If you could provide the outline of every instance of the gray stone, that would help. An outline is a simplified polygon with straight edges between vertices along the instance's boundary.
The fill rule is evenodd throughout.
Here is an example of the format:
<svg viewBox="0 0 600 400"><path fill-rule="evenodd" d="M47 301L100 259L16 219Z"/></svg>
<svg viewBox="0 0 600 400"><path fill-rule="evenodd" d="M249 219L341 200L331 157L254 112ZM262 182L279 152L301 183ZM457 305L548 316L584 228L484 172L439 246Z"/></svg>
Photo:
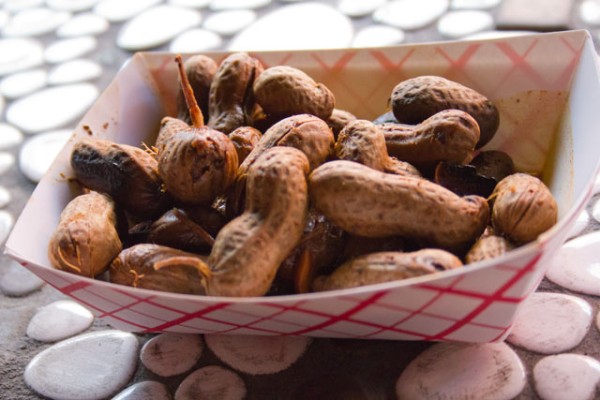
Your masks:
<svg viewBox="0 0 600 400"><path fill-rule="evenodd" d="M46 85L47 74L45 70L41 69L33 69L35 70L30 70L13 74L6 77L0 82L0 94L10 99L14 99L32 93L45 87Z"/></svg>
<svg viewBox="0 0 600 400"><path fill-rule="evenodd" d="M90 327L94 319L93 314L87 309L81 305L71 300L59 300L40 308L30 321L27 328L26 335L33 339L44 342L54 342L68 338L84 331Z"/></svg>
<svg viewBox="0 0 600 400"><path fill-rule="evenodd" d="M39 278L27 269L19 264L15 261L12 261L0 268L0 291L7 296L11 296L18 297L25 296L38 290L44 285L44 281Z"/></svg>
<svg viewBox="0 0 600 400"><path fill-rule="evenodd" d="M168 377L178 375L188 371L197 363L202 354L203 346L200 335L168 333L163 333L149 340L142 348L140 358L145 367L156 374L163 377Z"/></svg>
<svg viewBox="0 0 600 400"><path fill-rule="evenodd" d="M245 398L246 394L246 387L243 380L234 372L218 366L207 366L195 371L183 380L175 393L175 400L219 399L220 400L241 400Z"/></svg>
<svg viewBox="0 0 600 400"><path fill-rule="evenodd" d="M111 399L114 400L171 400L171 397L167 388L164 384L156 381L141 381L130 386Z"/></svg>
<svg viewBox="0 0 600 400"><path fill-rule="evenodd" d="M600 382L600 362L594 358L579 354L567 353L544 357L537 363L533 369L533 377L536 391L541 398L545 400L560 400L564 399L575 400L585 400L597 398L597 389Z"/></svg>

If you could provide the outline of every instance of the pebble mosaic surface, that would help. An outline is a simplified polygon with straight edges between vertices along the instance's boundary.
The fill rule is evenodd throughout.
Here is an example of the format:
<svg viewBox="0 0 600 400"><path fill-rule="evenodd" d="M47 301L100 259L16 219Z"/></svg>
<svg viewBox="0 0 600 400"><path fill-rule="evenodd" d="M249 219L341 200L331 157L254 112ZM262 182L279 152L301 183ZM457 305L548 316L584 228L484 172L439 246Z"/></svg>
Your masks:
<svg viewBox="0 0 600 400"><path fill-rule="evenodd" d="M600 176L592 199L571 229L569 241L559 250L537 292L524 304L507 342L478 345L304 338L162 334L136 335L115 330L11 260L3 257L0 267L0 399L113 399L117 400L258 399L416 399L420 398L545 399L592 399L600 396ZM211 50L286 49L360 47L472 37L496 37L520 33L497 29L499 14L504 25L511 25L511 11L520 30L544 30L543 12L529 25L522 26L524 16L537 14L515 12L513 0L379 0L375 1L219 0L0 0L0 243L4 243L23 205L78 121L133 52L145 49L184 52ZM570 28L588 28L596 41L600 30L600 0L575 0L566 15L553 16L552 21L567 20ZM550 11L564 13L563 6ZM287 35L275 34L285 28Z"/></svg>

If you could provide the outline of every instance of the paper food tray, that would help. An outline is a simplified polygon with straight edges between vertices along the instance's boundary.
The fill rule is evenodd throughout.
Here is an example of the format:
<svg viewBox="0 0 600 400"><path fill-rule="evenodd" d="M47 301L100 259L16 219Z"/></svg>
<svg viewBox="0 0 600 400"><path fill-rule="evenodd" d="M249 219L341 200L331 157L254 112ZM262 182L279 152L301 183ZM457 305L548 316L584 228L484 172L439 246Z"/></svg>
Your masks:
<svg viewBox="0 0 600 400"><path fill-rule="evenodd" d="M496 136L483 150L500 149L511 155L518 170L541 174L559 203L559 223L535 242L519 248L500 258L429 276L339 291L259 298L230 298L183 295L131 288L51 269L47 255L47 243L63 208L73 196L66 181L72 174L68 161L73 142L91 132L96 136L138 146L143 142L153 144L162 116L174 114L177 79L173 53L138 53L120 72L79 124L71 138L30 198L6 244L6 252L51 285L86 306L112 326L126 331L290 335L376 339L482 342L503 340L508 333L519 304L539 285L553 252L564 242L577 215L591 195L592 183L598 169L598 149L600 145L600 82L593 41L584 30L492 40L448 42L366 49L250 53L267 65L290 65L302 69L316 80L325 83L336 95L336 106L365 119L373 119L385 111L392 88L401 81L418 75L435 74L460 82L486 95L499 107L501 124ZM205 53L220 62L227 53Z"/></svg>

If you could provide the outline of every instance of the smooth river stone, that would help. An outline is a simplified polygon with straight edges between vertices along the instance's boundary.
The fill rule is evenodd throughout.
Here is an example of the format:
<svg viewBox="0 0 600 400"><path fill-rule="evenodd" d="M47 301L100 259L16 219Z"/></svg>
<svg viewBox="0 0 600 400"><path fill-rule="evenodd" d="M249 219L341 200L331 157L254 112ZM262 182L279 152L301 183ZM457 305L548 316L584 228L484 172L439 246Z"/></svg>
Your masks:
<svg viewBox="0 0 600 400"><path fill-rule="evenodd" d="M72 37L88 35L95 35L103 33L109 29L110 25L106 18L92 13L81 13L73 17L73 18L62 25L57 29L56 34L59 37Z"/></svg>
<svg viewBox="0 0 600 400"><path fill-rule="evenodd" d="M583 22L587 25L600 25L600 1L596 0L584 0L579 6L579 16Z"/></svg>
<svg viewBox="0 0 600 400"><path fill-rule="evenodd" d="M68 11L77 12L87 10L93 7L100 0L46 0L47 6L56 10Z"/></svg>
<svg viewBox="0 0 600 400"><path fill-rule="evenodd" d="M7 296L12 296L16 297L25 296L38 290L46 283L16 261L12 261L0 269L0 292Z"/></svg>
<svg viewBox="0 0 600 400"><path fill-rule="evenodd" d="M0 210L0 245L4 245L5 242L14 224L14 219L13 215L9 212L5 210Z"/></svg>
<svg viewBox="0 0 600 400"><path fill-rule="evenodd" d="M521 306L507 341L526 350L544 354L555 354L572 349L580 343L589 331L592 321L592 307L584 300L574 296L559 293L537 292L531 295Z"/></svg>
<svg viewBox="0 0 600 400"><path fill-rule="evenodd" d="M34 133L57 128L75 120L88 110L99 94L98 89L94 85L87 83L75 84L49 88L19 99L14 102L6 109L6 120L27 133Z"/></svg>
<svg viewBox="0 0 600 400"><path fill-rule="evenodd" d="M535 389L538 395L544 400L561 400L565 399L574 400L586 400L597 398L597 392L600 381L600 362L592 357L578 354L567 354L548 356L540 360L533 368L533 376Z"/></svg>
<svg viewBox="0 0 600 400"><path fill-rule="evenodd" d="M4 150L5 149L11 148L19 144L23 141L23 134L16 128L8 124L0 122L0 149Z"/></svg>
<svg viewBox="0 0 600 400"><path fill-rule="evenodd" d="M474 345L468 345L448 343L440 343L432 346L415 358L403 371L396 383L396 390L397 398L402 399L436 398L441 399L488 399L505 400L512 399L521 393L526 383L526 373L523 365L517 354L505 343L494 343Z"/></svg>
<svg viewBox="0 0 600 400"><path fill-rule="evenodd" d="M256 20L257 16L255 12L251 10L231 10L227 11L217 12L209 16L204 22L203 27L224 36L230 36L240 31L248 26Z"/></svg>
<svg viewBox="0 0 600 400"><path fill-rule="evenodd" d="M44 8L34 8L21 11L14 15L6 25L2 28L2 34L7 37L18 37L42 35L53 31L71 18L71 13L63 11L56 11Z"/></svg>
<svg viewBox="0 0 600 400"><path fill-rule="evenodd" d="M72 129L52 131L37 135L32 138L27 140L21 147L19 154L19 168L24 175L33 182L39 182L47 171L58 154L72 135Z"/></svg>
<svg viewBox="0 0 600 400"><path fill-rule="evenodd" d="M30 68L36 67L44 63L42 44L36 40L19 38L13 39L4 39L0 40L0 76L9 74Z"/></svg>
<svg viewBox="0 0 600 400"><path fill-rule="evenodd" d="M15 73L4 78L0 83L0 93L7 98L12 99L24 96L46 87L47 72L41 68L27 71Z"/></svg>
<svg viewBox="0 0 600 400"><path fill-rule="evenodd" d="M167 3L176 6L195 8L200 8L208 6L211 0L167 0Z"/></svg>
<svg viewBox="0 0 600 400"><path fill-rule="evenodd" d="M196 10L165 5L152 8L140 14L131 20L122 27L117 38L117 45L121 48L132 51L146 49L158 46L167 42L182 32L198 25L202 19L201 14Z"/></svg>
<svg viewBox="0 0 600 400"><path fill-rule="evenodd" d="M591 213L594 220L598 222L600 222L600 199L597 199L593 205Z"/></svg>
<svg viewBox="0 0 600 400"><path fill-rule="evenodd" d="M40 308L30 321L26 331L27 336L33 339L44 342L54 342L68 338L84 331L90 327L93 322L94 318L93 314L87 309L81 305L71 300L59 300Z"/></svg>
<svg viewBox="0 0 600 400"><path fill-rule="evenodd" d="M10 192L6 187L2 186L0 186L0 208L6 207L10 202L12 198L12 196Z"/></svg>
<svg viewBox="0 0 600 400"><path fill-rule="evenodd" d="M485 11L469 10L462 11L454 11L447 13L440 18L437 25L438 32L442 35L449 38L458 38L478 32L487 30L493 27L493 18L491 14Z"/></svg>
<svg viewBox="0 0 600 400"><path fill-rule="evenodd" d="M4 27L9 20L10 20L10 15L7 11L3 10L0 10L0 28Z"/></svg>
<svg viewBox="0 0 600 400"><path fill-rule="evenodd" d="M171 396L166 386L160 382L154 381L143 381L134 384L116 395L110 400L172 400Z"/></svg>
<svg viewBox="0 0 600 400"><path fill-rule="evenodd" d="M197 363L201 356L203 348L203 344L200 336L191 334L164 333L150 339L142 348L140 358L145 367L157 375L164 377L168 377L178 375L188 371Z"/></svg>
<svg viewBox="0 0 600 400"><path fill-rule="evenodd" d="M44 0L5 0L3 4L4 9L11 12L15 12L40 6L44 5Z"/></svg>
<svg viewBox="0 0 600 400"><path fill-rule="evenodd" d="M503 0L451 0L451 9L491 9L499 5Z"/></svg>
<svg viewBox="0 0 600 400"><path fill-rule="evenodd" d="M287 369L303 355L311 341L309 337L279 336L230 335L205 335L206 344L219 359L236 370L253 375L272 374Z"/></svg>
<svg viewBox="0 0 600 400"><path fill-rule="evenodd" d="M270 12L236 35L230 43L229 50L233 51L248 50L290 50L313 49L342 48L350 45L353 35L353 26L350 19L329 5L313 2L308 2L282 6ZM310 24L310 29L307 29L307 24ZM285 31L285 35L280 33Z"/></svg>
<svg viewBox="0 0 600 400"><path fill-rule="evenodd" d="M125 1L121 0L102 0L94 7L93 12L111 22L121 22L129 19L137 15L147 9L162 2L162 0L129 0Z"/></svg>
<svg viewBox="0 0 600 400"><path fill-rule="evenodd" d="M588 294L596 296L600 296L600 231L596 231L576 238L569 241L560 248L549 262L550 264L545 275L547 279L571 291Z"/></svg>
<svg viewBox="0 0 600 400"><path fill-rule="evenodd" d="M448 0L431 0L427 1L417 0L397 0L385 4L376 10L373 15L373 19L378 22L390 25L407 30L413 30L422 28L432 23L447 11L449 4Z"/></svg>
<svg viewBox="0 0 600 400"><path fill-rule="evenodd" d="M211 31L204 29L191 29L179 35L170 43L169 50L171 52L177 53L190 52L190 53L203 51L220 47L223 41L219 35Z"/></svg>
<svg viewBox="0 0 600 400"><path fill-rule="evenodd" d="M600 173L595 179L592 190L593 194L595 194L600 193Z"/></svg>
<svg viewBox="0 0 600 400"><path fill-rule="evenodd" d="M7 152L0 152L0 175L1 175L8 171L15 163L15 158L11 153Z"/></svg>
<svg viewBox="0 0 600 400"><path fill-rule="evenodd" d="M359 0L340 0L337 5L339 11L346 15L350 17L360 17L369 15L386 2L388 0L373 0L369 1Z"/></svg>
<svg viewBox="0 0 600 400"><path fill-rule="evenodd" d="M53 399L76 400L93 400L106 398L120 390L130 379L135 371L138 352L138 340L134 334L113 330L107 330L83 334L60 342L46 349L34 357L26 367L24 375L25 381L35 392Z"/></svg>
<svg viewBox="0 0 600 400"><path fill-rule="evenodd" d="M255 9L267 6L273 1L271 0L212 0L209 5L209 9L216 11L228 10L237 9Z"/></svg>
<svg viewBox="0 0 600 400"><path fill-rule="evenodd" d="M50 63L59 63L80 57L94 50L97 46L97 40L92 36L84 36L60 40L49 45L46 49L44 55L45 60Z"/></svg>
<svg viewBox="0 0 600 400"><path fill-rule="evenodd" d="M102 67L97 63L91 60L83 59L78 59L65 62L54 67L48 74L48 84L53 85L67 84L85 81L95 79L101 76L102 72Z"/></svg>
<svg viewBox="0 0 600 400"><path fill-rule="evenodd" d="M587 210L583 209L577 217L568 234L568 238L572 238L578 236L586 229L589 224L590 220L590 216Z"/></svg>
<svg viewBox="0 0 600 400"><path fill-rule="evenodd" d="M175 400L189 400L208 399L231 400L243 400L246 396L246 387L243 380L234 372L219 366L207 366L193 372L182 381L175 394Z"/></svg>
<svg viewBox="0 0 600 400"><path fill-rule="evenodd" d="M404 41L405 35L403 31L390 26L376 25L371 25L357 32L352 42L352 47L373 47L393 45Z"/></svg>

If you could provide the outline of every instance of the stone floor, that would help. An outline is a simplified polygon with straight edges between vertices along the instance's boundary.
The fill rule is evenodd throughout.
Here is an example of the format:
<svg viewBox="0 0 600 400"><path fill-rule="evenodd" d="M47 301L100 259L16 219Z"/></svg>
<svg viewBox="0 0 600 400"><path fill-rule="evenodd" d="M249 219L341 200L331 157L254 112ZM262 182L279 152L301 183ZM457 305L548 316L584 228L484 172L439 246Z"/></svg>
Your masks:
<svg viewBox="0 0 600 400"><path fill-rule="evenodd" d="M101 390L80 364L93 363L96 355L98 372L115 360L85 352L69 341L88 333L113 331L106 323L97 319L81 329L43 321L41 330L66 332L67 353L75 357L60 356L56 365L46 359L38 369L62 384L51 388L43 378L24 374L35 357L63 340L41 340L30 329L31 322L42 307L68 298L13 266L13 262L4 256L0 264L0 399L85 398L111 398L135 383L153 381L159 386L150 386L151 395L141 387L137 392L121 393L118 399L194 399L185 389L186 385L213 398L284 399L365 399L412 398L415 384L423 385L440 398L586 399L600 396L600 342L599 291L592 292L544 279L537 292L542 295L529 303L530 318L519 321L507 344L459 347L449 344L331 339L253 342L241 337L228 344L216 337L198 336L200 351L193 356L181 338L164 336L165 361L170 355L172 363L152 361L159 351L146 344L158 335L134 335L140 349L133 350L133 374L124 371ZM0 239L3 243L12 225L59 148L82 115L85 99L93 101L136 50L191 52L256 48L356 47L445 40L483 35L503 35L518 31L546 31L588 28L598 49L600 26L600 1L440 0L425 2L417 0L375 1L192 0L139 0L123 2L112 0L0 0L0 174L0 186L10 194L5 202L0 195ZM575 236L587 235L600 227L600 194L593 195ZM276 22L301 36L281 38L268 31ZM439 386L422 365L429 366L435 376L447 378L453 385ZM80 369L75 375L58 377L49 373L69 369L69 363ZM435 360L440 358L461 367L446 375L447 367ZM483 372L489 372L478 384L467 378ZM565 385L555 388L551 376L560 376ZM560 336L552 336L562 325L572 327ZM588 358L554 359L555 355L576 355ZM310 17L310 35L302 30ZM82 318L68 313L59 318ZM99 346L109 341L98 339ZM18 76L33 71L35 75ZM179 368L184 372L170 374ZM549 292L559 297L544 296ZM280 350L277 357L270 352Z"/></svg>

